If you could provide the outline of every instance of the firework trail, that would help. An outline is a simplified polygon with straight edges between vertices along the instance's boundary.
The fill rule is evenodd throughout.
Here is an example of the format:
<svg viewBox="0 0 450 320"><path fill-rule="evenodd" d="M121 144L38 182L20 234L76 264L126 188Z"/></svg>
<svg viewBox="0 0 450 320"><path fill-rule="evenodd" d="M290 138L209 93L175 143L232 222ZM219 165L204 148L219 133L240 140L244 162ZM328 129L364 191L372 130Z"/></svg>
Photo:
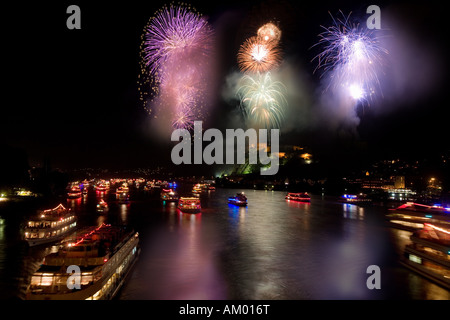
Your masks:
<svg viewBox="0 0 450 320"><path fill-rule="evenodd" d="M327 75L329 82L326 89L340 90L342 94L347 94L355 100L368 99L373 97L377 93L377 89L381 93L379 77L383 71L385 56L388 52L380 45L379 40L370 29L362 27L349 21L350 13L346 18L341 11L342 19L335 19L332 17L334 25L330 27L321 27L325 30L319 34L320 41L316 44L322 46L323 50L312 60L317 60L318 63L315 71L319 69L323 70L322 76Z"/></svg>
<svg viewBox="0 0 450 320"><path fill-rule="evenodd" d="M178 128L190 128L193 120L200 120L205 116L203 111L209 88L210 67L209 63L213 45L213 32L206 19L188 7L171 5L160 10L150 20L144 30L143 41L141 48L141 64L140 87L141 99L149 113L154 112L158 114L163 113L169 116L173 127Z"/></svg>
<svg viewBox="0 0 450 320"><path fill-rule="evenodd" d="M280 127L284 118L284 114L287 107L287 100L285 99L286 89L284 85L278 81L273 81L269 72L263 74L249 75L245 75L241 78L239 87L237 94L240 99L240 106L246 118L254 124L268 129Z"/></svg>

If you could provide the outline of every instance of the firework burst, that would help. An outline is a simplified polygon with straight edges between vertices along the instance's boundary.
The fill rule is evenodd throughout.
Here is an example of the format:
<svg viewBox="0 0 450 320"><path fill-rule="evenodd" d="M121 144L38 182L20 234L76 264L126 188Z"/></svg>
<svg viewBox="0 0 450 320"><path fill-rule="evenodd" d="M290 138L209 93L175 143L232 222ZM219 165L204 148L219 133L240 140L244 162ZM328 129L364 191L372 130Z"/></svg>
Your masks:
<svg viewBox="0 0 450 320"><path fill-rule="evenodd" d="M373 96L378 90L381 91L379 77L383 70L385 56L388 52L380 45L379 40L375 35L373 31L367 28L361 28L356 24L350 22L350 13L346 18L342 12L342 19L333 19L333 26L329 27L321 27L325 30L319 34L320 41L315 45L320 45L324 49L312 60L317 60L317 66L315 71L319 69L323 70L322 76L329 75L329 83L327 88L331 86L334 89L341 89L356 100L367 99Z"/></svg>
<svg viewBox="0 0 450 320"><path fill-rule="evenodd" d="M249 75L244 75L240 81L240 86L237 92L237 94L240 100L240 106L248 121L252 122L257 125L268 129L275 128L280 128L282 122L284 118L284 114L287 107L287 102L285 98L286 88L281 82L272 80L270 72L262 74L257 74L253 76Z"/></svg>
<svg viewBox="0 0 450 320"><path fill-rule="evenodd" d="M141 73L139 81L140 85L139 90L144 106L149 111L169 113L174 127L190 128L194 118L199 120L203 117L204 103L210 85L209 80L211 67L209 63L213 45L213 32L206 19L189 7L171 5L161 9L149 21L144 30L141 48Z"/></svg>
<svg viewBox="0 0 450 320"><path fill-rule="evenodd" d="M183 56L192 52L206 56L210 53L212 46L211 39L212 31L206 19L202 17L197 13L189 10L191 8L170 6L159 11L150 21L146 29L144 53L143 57L152 74L161 76L161 70L164 69L164 64L171 58L177 59L180 55Z"/></svg>
<svg viewBox="0 0 450 320"><path fill-rule="evenodd" d="M280 41L281 37L281 30L274 24L270 22L269 22L260 27L257 32L257 36L259 41L264 42L272 42L276 44Z"/></svg>
<svg viewBox="0 0 450 320"><path fill-rule="evenodd" d="M237 56L238 62L240 69L244 72L249 72L253 73L260 72L265 72L271 70L279 65L281 60L281 54L279 49L276 43L268 41L262 41L257 37L251 37L242 44L240 48Z"/></svg>

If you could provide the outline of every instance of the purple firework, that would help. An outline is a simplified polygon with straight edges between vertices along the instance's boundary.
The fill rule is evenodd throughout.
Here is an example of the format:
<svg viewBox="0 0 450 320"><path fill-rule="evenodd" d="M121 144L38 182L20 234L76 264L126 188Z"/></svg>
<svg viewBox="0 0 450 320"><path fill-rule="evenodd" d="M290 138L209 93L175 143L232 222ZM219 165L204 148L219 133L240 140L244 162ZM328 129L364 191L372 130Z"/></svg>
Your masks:
<svg viewBox="0 0 450 320"><path fill-rule="evenodd" d="M161 10L150 20L145 37L144 58L152 74L161 76L160 72L164 69L164 65L170 58L178 58L185 57L193 53L207 56L211 50L212 44L211 39L212 35L212 31L206 19L184 7L177 7L172 6Z"/></svg>
<svg viewBox="0 0 450 320"><path fill-rule="evenodd" d="M202 115L202 109L204 102L204 98L209 90L211 69L210 63L213 44L213 32L205 18L185 7L172 5L159 10L149 22L145 29L141 57L144 63L143 69L143 78L154 78L152 90L158 96L157 103L153 104L156 111L168 113L172 119L172 126L176 128L184 127L190 128L194 120L200 119Z"/></svg>
<svg viewBox="0 0 450 320"><path fill-rule="evenodd" d="M353 24L349 21L350 15L346 17L341 11L343 19L333 19L334 25L330 27L322 27L325 31L319 34L320 40L317 44L322 46L323 50L313 59L317 59L318 63L316 70L320 68L324 70L324 74L329 74L330 84L334 89L343 88L354 100L364 99L375 94L376 88L380 85L379 80L379 76L383 71L383 67L387 51L380 44L378 39L372 30Z"/></svg>

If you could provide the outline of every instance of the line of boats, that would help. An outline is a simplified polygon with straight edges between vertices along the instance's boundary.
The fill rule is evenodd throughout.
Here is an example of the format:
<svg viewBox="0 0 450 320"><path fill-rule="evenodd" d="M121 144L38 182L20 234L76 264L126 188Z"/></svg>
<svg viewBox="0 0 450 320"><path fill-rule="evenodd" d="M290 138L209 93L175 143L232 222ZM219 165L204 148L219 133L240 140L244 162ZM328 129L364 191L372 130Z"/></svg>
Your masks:
<svg viewBox="0 0 450 320"><path fill-rule="evenodd" d="M135 262L139 252L139 236L137 232L125 230L119 227L103 224L97 227L89 227L76 231L77 217L71 209L60 204L54 208L40 211L26 223L24 233L25 239L31 247L61 240L58 252L46 256L43 264L33 275L26 294L26 299L110 299L116 294L131 267ZM430 206L408 202L394 209L390 209L385 216L389 226L411 231L411 243L406 246L401 260L402 264L444 287L450 290L450 209L439 206ZM179 197L173 189L161 188L161 201L176 202L179 212L196 214L202 212L200 198L195 196ZM228 197L228 204L238 206L248 206L248 200L243 191ZM311 202L309 193L288 193L285 197L286 201ZM97 212L107 212L108 206L102 199L97 206ZM66 269L74 265L79 266L80 272L73 274ZM70 280L79 283L78 289L69 289ZM355 205L360 203L349 201ZM129 191L123 188L124 193Z"/></svg>

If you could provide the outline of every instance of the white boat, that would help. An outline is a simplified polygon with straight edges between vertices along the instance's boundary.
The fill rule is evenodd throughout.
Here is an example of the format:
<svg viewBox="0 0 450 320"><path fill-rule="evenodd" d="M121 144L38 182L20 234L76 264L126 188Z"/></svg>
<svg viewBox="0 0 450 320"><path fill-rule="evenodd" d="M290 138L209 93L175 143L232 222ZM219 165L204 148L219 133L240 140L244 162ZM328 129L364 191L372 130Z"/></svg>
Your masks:
<svg viewBox="0 0 450 320"><path fill-rule="evenodd" d="M410 202L408 202L394 209L390 209L386 215L389 225L396 228L412 231L423 228L425 223L437 224L450 228L450 208L446 208L438 206L432 206Z"/></svg>
<svg viewBox="0 0 450 320"><path fill-rule="evenodd" d="M450 228L436 225L428 223L424 223L423 229L416 230L410 238L413 243L406 245L403 259L400 261L403 265L427 278L432 281L450 290Z"/></svg>
<svg viewBox="0 0 450 320"><path fill-rule="evenodd" d="M110 225L103 224L99 227L90 227L78 232L75 237L70 237L65 240L60 250L45 257L42 265L32 276L26 294L26 300L106 300L111 299L116 295L123 284L131 268L137 259L139 252L139 236L137 232L128 232L122 227L114 227Z"/></svg>
<svg viewBox="0 0 450 320"><path fill-rule="evenodd" d="M63 239L66 236L76 228L76 216L70 209L66 209L61 203L57 207L50 209L38 212L37 216L28 221L24 231L24 236L29 245L33 246L47 243Z"/></svg>

